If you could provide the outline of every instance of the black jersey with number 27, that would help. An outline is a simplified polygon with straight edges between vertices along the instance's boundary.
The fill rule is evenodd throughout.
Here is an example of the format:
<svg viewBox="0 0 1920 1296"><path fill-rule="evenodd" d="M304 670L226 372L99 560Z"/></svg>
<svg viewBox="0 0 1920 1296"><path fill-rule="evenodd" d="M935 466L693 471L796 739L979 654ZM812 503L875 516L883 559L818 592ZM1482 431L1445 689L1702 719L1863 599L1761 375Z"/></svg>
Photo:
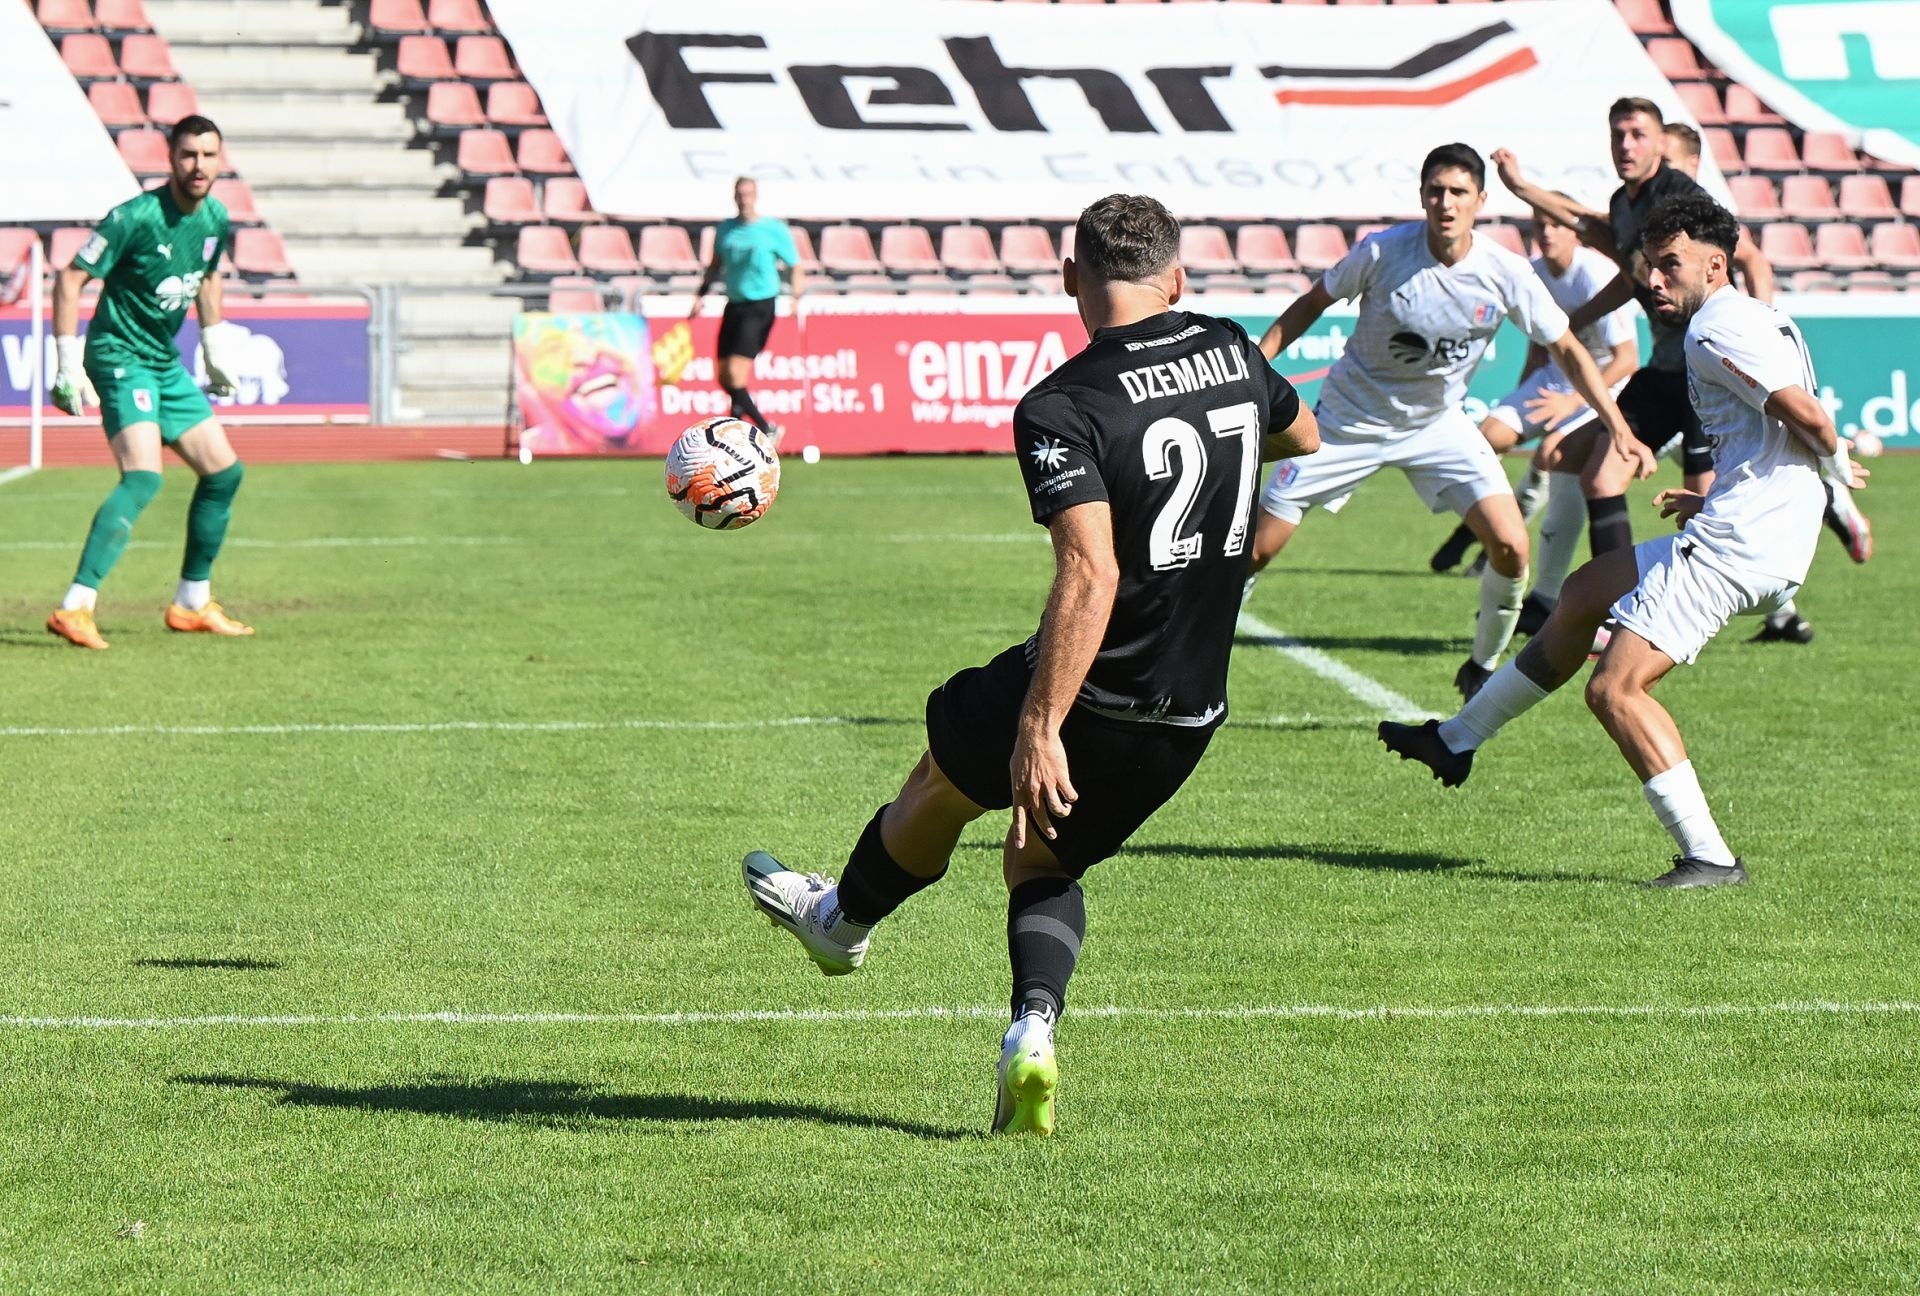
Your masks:
<svg viewBox="0 0 1920 1296"><path fill-rule="evenodd" d="M1123 327L1100 329L1081 350L1023 397L1013 417L1016 446L1036 523L1076 505L1103 500L1110 506L1120 581L1108 628L1078 697L1078 705L1107 716L1183 726L1212 726L1225 716L1228 659L1251 553L1262 440L1292 424L1300 409L1299 397L1238 324L1206 315L1172 311ZM1027 645L1030 664L1037 653L1037 637Z"/></svg>

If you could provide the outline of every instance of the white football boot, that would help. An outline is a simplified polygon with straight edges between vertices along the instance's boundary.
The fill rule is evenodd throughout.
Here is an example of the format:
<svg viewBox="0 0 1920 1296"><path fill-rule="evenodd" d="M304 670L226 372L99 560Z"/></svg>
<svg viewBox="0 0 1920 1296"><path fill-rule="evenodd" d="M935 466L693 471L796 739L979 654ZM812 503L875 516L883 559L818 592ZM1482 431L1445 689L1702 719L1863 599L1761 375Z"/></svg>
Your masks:
<svg viewBox="0 0 1920 1296"><path fill-rule="evenodd" d="M791 932L826 976L850 974L861 966L870 943L866 937L849 946L829 934L839 918L837 908L830 910L824 903L834 891L834 880L818 874L801 874L788 869L770 854L754 850L743 857L742 875L753 902L775 925Z"/></svg>
<svg viewBox="0 0 1920 1296"><path fill-rule="evenodd" d="M996 1106L991 1128L993 1133L1029 1133L1040 1136L1051 1136L1055 1127L1054 1099L1059 1077L1053 1039L1053 1023L1037 1013L1027 1013L1013 1023L1004 1037L999 1061Z"/></svg>

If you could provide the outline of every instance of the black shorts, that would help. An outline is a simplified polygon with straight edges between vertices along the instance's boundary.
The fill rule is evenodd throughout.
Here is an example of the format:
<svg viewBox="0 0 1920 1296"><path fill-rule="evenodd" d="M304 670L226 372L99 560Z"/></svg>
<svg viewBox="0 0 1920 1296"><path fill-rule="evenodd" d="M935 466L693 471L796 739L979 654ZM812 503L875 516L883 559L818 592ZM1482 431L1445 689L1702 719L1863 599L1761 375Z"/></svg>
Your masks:
<svg viewBox="0 0 1920 1296"><path fill-rule="evenodd" d="M1692 475L1712 471L1712 454L1690 397L1686 373L1643 368L1634 373L1616 399L1621 414L1637 438L1657 455L1676 435L1683 439L1683 472Z"/></svg>
<svg viewBox="0 0 1920 1296"><path fill-rule="evenodd" d="M1048 844L1066 872L1077 878L1094 865L1118 852L1127 839L1180 788L1204 754L1215 727L1193 728L1111 719L1075 708L1061 727L1070 777L1079 798L1070 815L1053 822L1059 835ZM969 799L991 811L1012 805L1010 765L1019 719L1031 679L1023 645L1015 645L984 666L960 671L928 696L926 715L930 754L951 783Z"/></svg>
<svg viewBox="0 0 1920 1296"><path fill-rule="evenodd" d="M724 310L718 333L717 353L722 356L755 357L765 348L776 314L776 298L755 301L729 301Z"/></svg>

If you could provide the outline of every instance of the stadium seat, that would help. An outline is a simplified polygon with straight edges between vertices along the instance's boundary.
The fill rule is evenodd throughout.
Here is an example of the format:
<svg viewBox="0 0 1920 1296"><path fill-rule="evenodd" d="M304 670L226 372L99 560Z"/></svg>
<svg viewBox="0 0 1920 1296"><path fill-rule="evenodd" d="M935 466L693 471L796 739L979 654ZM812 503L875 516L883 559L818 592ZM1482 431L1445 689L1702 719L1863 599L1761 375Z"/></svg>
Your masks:
<svg viewBox="0 0 1920 1296"><path fill-rule="evenodd" d="M166 174L171 170L166 134L154 129L135 129L121 132L114 142L123 159L138 178Z"/></svg>
<svg viewBox="0 0 1920 1296"><path fill-rule="evenodd" d="M433 30L421 8L419 0L370 0L367 25L370 34L376 41L393 42L405 36L427 34Z"/></svg>
<svg viewBox="0 0 1920 1296"><path fill-rule="evenodd" d="M965 280L965 290L969 296L1007 296L1018 295L1021 290L1020 282L1007 274L977 274Z"/></svg>
<svg viewBox="0 0 1920 1296"><path fill-rule="evenodd" d="M96 0L94 8L97 22L107 31L144 33L153 31L154 27L144 8L143 0Z"/></svg>
<svg viewBox="0 0 1920 1296"><path fill-rule="evenodd" d="M519 78L520 74L513 64L506 43L497 36L468 35L459 37L455 46L454 66L458 75L473 80L488 81Z"/></svg>
<svg viewBox="0 0 1920 1296"><path fill-rule="evenodd" d="M603 223L583 225L579 231L578 258L584 268L595 273L612 274L630 274L639 272L641 268L631 237L623 226Z"/></svg>
<svg viewBox="0 0 1920 1296"><path fill-rule="evenodd" d="M962 281L944 273L923 272L905 275L904 285L908 291L922 293L955 293L959 291Z"/></svg>
<svg viewBox="0 0 1920 1296"><path fill-rule="evenodd" d="M950 271L972 275L999 274L1004 268L994 249L989 232L983 227L975 225L952 225L942 231L939 248L939 261Z"/></svg>
<svg viewBox="0 0 1920 1296"><path fill-rule="evenodd" d="M1195 223L1182 226L1178 253L1180 262L1189 273L1207 275L1238 273L1240 269L1225 231L1216 225Z"/></svg>
<svg viewBox="0 0 1920 1296"><path fill-rule="evenodd" d="M162 127L170 127L186 116L197 114L200 110L197 95L191 86L177 82L157 82L149 87L147 98L147 112L153 123Z"/></svg>
<svg viewBox="0 0 1920 1296"><path fill-rule="evenodd" d="M38 0L36 15L40 25L50 38L57 38L73 34L91 32L97 28L95 18L86 0Z"/></svg>
<svg viewBox="0 0 1920 1296"><path fill-rule="evenodd" d="M1784 119L1766 108L1751 89L1739 82L1727 85L1724 107L1725 115L1730 122L1741 125L1784 125Z"/></svg>
<svg viewBox="0 0 1920 1296"><path fill-rule="evenodd" d="M605 218L593 209L583 182L575 176L554 176L546 179L541 186L541 210L548 221L576 225L586 222L598 222Z"/></svg>
<svg viewBox="0 0 1920 1296"><path fill-rule="evenodd" d="M489 129L470 129L459 135L456 160L462 171L472 175L516 174L518 170L507 136L500 131Z"/></svg>
<svg viewBox="0 0 1920 1296"><path fill-rule="evenodd" d="M1645 36L1671 35L1675 30L1662 11L1659 0L1615 0L1616 10L1635 34Z"/></svg>
<svg viewBox="0 0 1920 1296"><path fill-rule="evenodd" d="M527 172L542 175L574 175L574 168L557 133L545 128L533 128L524 131L519 137L516 154L520 168Z"/></svg>
<svg viewBox="0 0 1920 1296"><path fill-rule="evenodd" d="M600 313L606 308L600 285L590 277L562 276L550 280L547 310L554 313Z"/></svg>
<svg viewBox="0 0 1920 1296"><path fill-rule="evenodd" d="M1685 82L1674 86L1683 104L1701 126L1725 125L1728 119L1718 93L1712 85L1704 82Z"/></svg>
<svg viewBox="0 0 1920 1296"><path fill-rule="evenodd" d="M885 274L871 273L859 273L851 275L840 281L839 285L842 291L851 295L879 296L884 295L897 296L899 291L892 277Z"/></svg>
<svg viewBox="0 0 1920 1296"><path fill-rule="evenodd" d="M799 268L807 274L816 274L821 272L823 268L817 255L810 235L807 229L798 225L792 225L790 231L795 243L795 249L800 259Z"/></svg>
<svg viewBox="0 0 1920 1296"><path fill-rule="evenodd" d="M1763 127L1748 131L1744 143L1745 167L1750 170L1775 173L1802 171L1801 160L1790 133L1785 128Z"/></svg>
<svg viewBox="0 0 1920 1296"><path fill-rule="evenodd" d="M428 0L427 19L435 29L452 34L491 34L495 29L477 0Z"/></svg>
<svg viewBox="0 0 1920 1296"><path fill-rule="evenodd" d="M600 285L609 309L624 311L638 311L641 297L656 291L657 286L651 276L640 275L636 276L614 276Z"/></svg>
<svg viewBox="0 0 1920 1296"><path fill-rule="evenodd" d="M1820 259L1816 257L1806 227L1794 223L1774 222L1763 226L1759 243L1760 250L1776 270L1788 272L1820 268Z"/></svg>
<svg viewBox="0 0 1920 1296"><path fill-rule="evenodd" d="M489 87L486 102L486 119L496 126L517 127L546 127L549 121L532 86L524 81L499 81Z"/></svg>
<svg viewBox="0 0 1920 1296"><path fill-rule="evenodd" d="M650 225L641 228L639 235L639 260L648 272L658 275L699 273L703 268L686 229L678 225Z"/></svg>
<svg viewBox="0 0 1920 1296"><path fill-rule="evenodd" d="M1824 270L1803 270L1792 273L1788 278L1789 290L1795 293L1817 293L1837 291L1839 285L1834 275Z"/></svg>
<svg viewBox="0 0 1920 1296"><path fill-rule="evenodd" d="M180 75L172 60L169 46L164 37L151 34L135 34L125 38L120 47L120 61L122 70L127 77L137 82L147 81L180 80Z"/></svg>
<svg viewBox="0 0 1920 1296"><path fill-rule="evenodd" d="M1515 254L1524 257L1530 256L1525 237L1518 227L1507 224L1484 224L1476 227L1476 234L1485 235L1498 245Z"/></svg>
<svg viewBox="0 0 1920 1296"><path fill-rule="evenodd" d="M1883 271L1866 270L1856 271L1848 276L1845 287L1848 294L1865 293L1879 294L1895 292L1899 290L1893 276Z"/></svg>
<svg viewBox="0 0 1920 1296"><path fill-rule="evenodd" d="M149 125L149 120L136 90L130 83L119 81L95 81L87 87L87 96L90 104L103 124L111 131Z"/></svg>
<svg viewBox="0 0 1920 1296"><path fill-rule="evenodd" d="M60 55L70 73L83 82L101 78L117 78L121 72L111 44L105 36L89 32L65 36L60 42Z"/></svg>
<svg viewBox="0 0 1920 1296"><path fill-rule="evenodd" d="M451 80L435 82L429 85L425 109L425 117L437 134L450 134L472 127L485 126L487 122L476 88L466 81Z"/></svg>
<svg viewBox="0 0 1920 1296"><path fill-rule="evenodd" d="M535 205L533 181L523 177L499 174L486 180L482 204L482 213L490 222L500 225L518 225L539 222L542 213Z"/></svg>
<svg viewBox="0 0 1920 1296"><path fill-rule="evenodd" d="M1869 252L1874 263L1889 270L1908 271L1920 270L1920 229L1907 223L1885 222L1874 226L1869 237Z"/></svg>
<svg viewBox="0 0 1920 1296"><path fill-rule="evenodd" d="M1849 222L1835 222L1819 226L1814 237L1814 252L1818 261L1837 271L1866 269L1874 264L1875 258L1869 253L1864 232L1859 226Z"/></svg>
<svg viewBox="0 0 1920 1296"><path fill-rule="evenodd" d="M911 224L889 225L882 229L879 248L879 259L885 268L895 273L931 273L943 270L926 227Z"/></svg>
<svg viewBox="0 0 1920 1296"><path fill-rule="evenodd" d="M293 277L294 270L288 258L283 240L277 232L266 228L243 228L234 232L232 257L235 268L244 275L260 277Z"/></svg>
<svg viewBox="0 0 1920 1296"><path fill-rule="evenodd" d="M1841 213L1835 203L1832 191L1824 177L1816 175L1792 175L1784 178L1781 187L1781 206L1787 218L1803 221L1821 221L1838 219Z"/></svg>
<svg viewBox="0 0 1920 1296"><path fill-rule="evenodd" d="M40 244L40 236L34 229L20 227L0 227L0 276L8 276L29 257L33 247Z"/></svg>
<svg viewBox="0 0 1920 1296"><path fill-rule="evenodd" d="M533 275L546 276L565 274L578 275L582 268L574 255L565 230L556 226L537 225L520 228L517 238L516 261L523 272Z"/></svg>
<svg viewBox="0 0 1920 1296"><path fill-rule="evenodd" d="M1899 207L1901 214L1914 218L1920 218L1920 175L1909 175L1902 181Z"/></svg>
<svg viewBox="0 0 1920 1296"><path fill-rule="evenodd" d="M1352 241L1355 245L1368 238L1392 228L1392 225L1383 223L1366 223L1356 227Z"/></svg>
<svg viewBox="0 0 1920 1296"><path fill-rule="evenodd" d="M875 254L869 234L864 227L850 225L829 225L822 230L819 250L821 263L827 271L836 275L847 275L878 272L885 269Z"/></svg>
<svg viewBox="0 0 1920 1296"><path fill-rule="evenodd" d="M1722 127L1705 127L1701 132L1704 147L1722 172L1729 175L1744 172L1747 168L1734 135L1729 129Z"/></svg>
<svg viewBox="0 0 1920 1296"><path fill-rule="evenodd" d="M1062 261L1073 256L1077 232L1077 223L1068 223L1062 228L1059 239L1059 253ZM1060 268L1056 263L1056 271Z"/></svg>
<svg viewBox="0 0 1920 1296"><path fill-rule="evenodd" d="M1298 296L1306 294L1313 285L1313 280L1303 273L1293 272L1267 276L1267 290L1272 293L1282 293Z"/></svg>
<svg viewBox="0 0 1920 1296"><path fill-rule="evenodd" d="M1860 161L1843 136L1836 132L1810 131L1804 135L1801 150L1804 164L1808 170L1831 172L1849 172L1860 170Z"/></svg>
<svg viewBox="0 0 1920 1296"><path fill-rule="evenodd" d="M226 208L231 222L237 225L252 225L264 223L264 218L258 208L250 185L240 179L219 179L212 186L212 196Z"/></svg>
<svg viewBox="0 0 1920 1296"><path fill-rule="evenodd" d="M399 41L396 53L396 68L404 84L414 87L426 85L438 80L455 79L458 75L444 41L435 35L403 36Z"/></svg>
<svg viewBox="0 0 1920 1296"><path fill-rule="evenodd" d="M1736 210L1742 217L1750 221L1766 221L1783 219L1784 215L1773 181L1763 176L1741 175L1728 178L1728 182Z"/></svg>
<svg viewBox="0 0 1920 1296"><path fill-rule="evenodd" d="M1294 257L1283 229L1277 225L1262 223L1250 223L1241 225L1235 236L1235 254L1238 261L1248 272L1269 273L1297 270L1298 262Z"/></svg>
<svg viewBox="0 0 1920 1296"><path fill-rule="evenodd" d="M1294 244L1296 257L1302 265L1312 270L1323 270L1332 266L1346 255L1348 248L1344 234L1338 225L1314 223L1301 224L1296 230Z"/></svg>
<svg viewBox="0 0 1920 1296"><path fill-rule="evenodd" d="M1844 175L1840 180L1837 199L1839 208L1850 220L1893 220L1900 216L1887 181L1883 176L1875 174Z"/></svg>
<svg viewBox="0 0 1920 1296"><path fill-rule="evenodd" d="M1698 63L1692 43L1680 37L1658 37L1646 42L1646 50L1658 69L1669 81L1680 82L1706 79L1709 73Z"/></svg>
<svg viewBox="0 0 1920 1296"><path fill-rule="evenodd" d="M1000 259L1007 269L1016 273L1053 273L1058 271L1061 259L1055 252L1053 240L1044 227L1035 225L1009 225L1003 229L1000 241Z"/></svg>

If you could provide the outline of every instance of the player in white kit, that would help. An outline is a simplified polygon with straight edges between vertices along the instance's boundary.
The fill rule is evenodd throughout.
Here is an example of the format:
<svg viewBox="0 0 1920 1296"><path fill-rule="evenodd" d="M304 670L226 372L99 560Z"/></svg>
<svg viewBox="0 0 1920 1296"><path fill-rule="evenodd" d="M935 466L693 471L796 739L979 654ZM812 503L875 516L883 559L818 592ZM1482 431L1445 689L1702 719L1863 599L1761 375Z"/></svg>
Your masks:
<svg viewBox="0 0 1920 1296"><path fill-rule="evenodd" d="M1650 214L1643 233L1651 302L1669 324L1685 324L1684 351L1689 395L1712 447L1714 480L1706 494L1667 490L1655 500L1681 527L1677 534L1600 554L1574 574L1541 632L1451 719L1414 726L1382 722L1378 736L1404 759L1419 760L1450 788L1467 779L1475 751L1508 723L1572 679L1585 659L1594 631L1610 613L1618 625L1587 685L1586 700L1642 782L1647 800L1681 850L1671 869L1647 886L1696 887L1745 882L1748 876L1719 833L1672 717L1651 696L1650 689L1678 662L1691 664L1707 642L1736 615L1766 613L1790 600L1806 576L1822 526L1824 469L1859 488L1867 474L1851 464L1823 405L1801 333L1787 316L1731 287L1728 269L1740 230L1733 216L1707 197L1690 195L1665 200Z"/></svg>
<svg viewBox="0 0 1920 1296"><path fill-rule="evenodd" d="M1468 698L1487 680L1511 639L1527 580L1528 534L1500 459L1460 407L1468 381L1502 319L1510 319L1557 362L1610 430L1621 454L1636 456L1648 475L1654 463L1622 419L1589 355L1568 327L1568 318L1524 258L1474 234L1474 223L1486 202L1484 160L1465 144L1448 144L1430 151L1422 166L1420 192L1426 220L1399 225L1363 240L1269 327L1260 345L1270 360L1301 335L1337 300L1360 299L1353 335L1322 388L1316 411L1323 437L1317 453L1281 464L1263 492L1252 566L1258 572L1284 547L1311 505L1336 513L1364 481L1387 466L1401 469L1430 509L1460 514L1488 554L1471 654L1455 675L1455 686Z"/></svg>

